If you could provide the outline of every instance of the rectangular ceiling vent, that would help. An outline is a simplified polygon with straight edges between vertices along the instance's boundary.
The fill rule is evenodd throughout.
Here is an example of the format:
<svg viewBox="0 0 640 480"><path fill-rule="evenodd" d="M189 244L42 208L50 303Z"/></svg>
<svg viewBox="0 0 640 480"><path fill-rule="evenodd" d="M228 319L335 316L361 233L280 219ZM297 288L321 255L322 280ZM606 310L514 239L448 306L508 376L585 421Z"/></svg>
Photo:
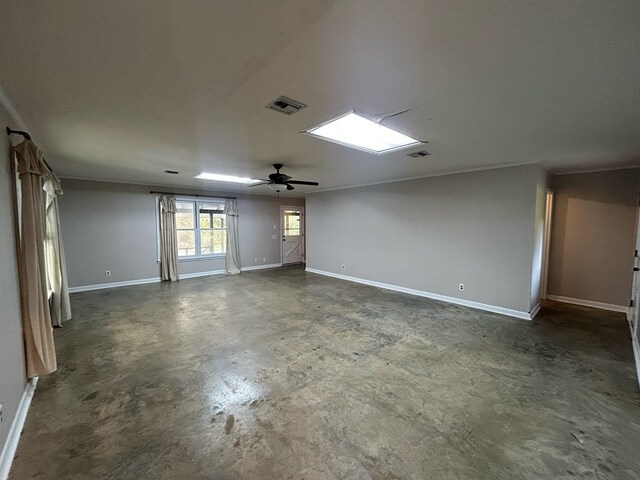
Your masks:
<svg viewBox="0 0 640 480"><path fill-rule="evenodd" d="M264 107L289 115L293 114L306 107L307 105L292 99L285 96L281 96L276 99Z"/></svg>
<svg viewBox="0 0 640 480"><path fill-rule="evenodd" d="M414 158L425 157L430 155L430 153L426 151L422 150L423 151L420 151L409 153L406 155Z"/></svg>

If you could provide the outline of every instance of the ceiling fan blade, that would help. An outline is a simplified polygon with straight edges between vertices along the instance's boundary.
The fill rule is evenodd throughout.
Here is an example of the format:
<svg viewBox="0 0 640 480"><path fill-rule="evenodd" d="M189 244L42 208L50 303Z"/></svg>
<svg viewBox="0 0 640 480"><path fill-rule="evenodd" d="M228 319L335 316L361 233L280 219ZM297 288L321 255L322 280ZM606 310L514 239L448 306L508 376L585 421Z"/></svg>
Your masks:
<svg viewBox="0 0 640 480"><path fill-rule="evenodd" d="M287 189L288 190L294 190L294 187L288 183L286 183Z"/></svg>
<svg viewBox="0 0 640 480"><path fill-rule="evenodd" d="M309 185L318 186L319 184L318 182L306 181L291 180L287 182L291 184L305 185Z"/></svg>
<svg viewBox="0 0 640 480"><path fill-rule="evenodd" d="M262 178L260 182L253 183L246 185L249 187L259 186L262 185L268 184L271 182L268 180L262 180Z"/></svg>

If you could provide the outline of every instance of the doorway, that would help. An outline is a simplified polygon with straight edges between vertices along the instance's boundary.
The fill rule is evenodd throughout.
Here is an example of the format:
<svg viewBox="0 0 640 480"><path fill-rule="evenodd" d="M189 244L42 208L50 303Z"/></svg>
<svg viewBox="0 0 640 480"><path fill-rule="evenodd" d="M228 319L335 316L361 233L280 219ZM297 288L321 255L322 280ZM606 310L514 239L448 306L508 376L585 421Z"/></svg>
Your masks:
<svg viewBox="0 0 640 480"><path fill-rule="evenodd" d="M634 260L634 266L631 305L629 311L629 318L634 352L638 377L638 386L640 387L640 306L640 206L638 212L636 229L637 228L635 253Z"/></svg>
<svg viewBox="0 0 640 480"><path fill-rule="evenodd" d="M547 297L550 253L551 233L553 206L553 191L547 189L545 197L545 211L543 231L543 239L542 260L540 294L540 299L545 300Z"/></svg>
<svg viewBox="0 0 640 480"><path fill-rule="evenodd" d="M283 265L302 263L305 261L304 254L304 208L296 206L281 206L281 221L282 247L281 256Z"/></svg>

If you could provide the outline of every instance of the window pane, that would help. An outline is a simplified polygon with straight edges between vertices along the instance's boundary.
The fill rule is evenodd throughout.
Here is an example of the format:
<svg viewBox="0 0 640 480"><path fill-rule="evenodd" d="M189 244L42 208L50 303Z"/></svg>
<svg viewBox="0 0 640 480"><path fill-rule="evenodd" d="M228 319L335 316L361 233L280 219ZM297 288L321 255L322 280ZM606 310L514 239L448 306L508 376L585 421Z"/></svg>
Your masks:
<svg viewBox="0 0 640 480"><path fill-rule="evenodd" d="M201 255L219 254L225 252L226 240L226 230L201 230L200 234L201 236Z"/></svg>
<svg viewBox="0 0 640 480"><path fill-rule="evenodd" d="M213 217L213 228L225 228L224 223L224 215L217 215Z"/></svg>
<svg viewBox="0 0 640 480"><path fill-rule="evenodd" d="M214 254L213 243L213 230L201 230L200 234L201 238L200 249L200 254L205 255Z"/></svg>
<svg viewBox="0 0 640 480"><path fill-rule="evenodd" d="M178 257L190 256L194 256L196 254L195 245L195 230L177 230L177 235Z"/></svg>
<svg viewBox="0 0 640 480"><path fill-rule="evenodd" d="M220 223L220 221L215 219L221 217L225 207L221 204L199 202L199 219L200 223L199 227L202 229L211 228L223 228L215 223Z"/></svg>
<svg viewBox="0 0 640 480"><path fill-rule="evenodd" d="M226 230L215 230L214 233L214 246L216 253L225 253L226 249Z"/></svg>
<svg viewBox="0 0 640 480"><path fill-rule="evenodd" d="M195 218L194 212L195 208L193 202L176 202L176 229L191 229L195 228L194 220Z"/></svg>
<svg viewBox="0 0 640 480"><path fill-rule="evenodd" d="M284 234L293 236L300 235L300 211L285 211L284 222Z"/></svg>

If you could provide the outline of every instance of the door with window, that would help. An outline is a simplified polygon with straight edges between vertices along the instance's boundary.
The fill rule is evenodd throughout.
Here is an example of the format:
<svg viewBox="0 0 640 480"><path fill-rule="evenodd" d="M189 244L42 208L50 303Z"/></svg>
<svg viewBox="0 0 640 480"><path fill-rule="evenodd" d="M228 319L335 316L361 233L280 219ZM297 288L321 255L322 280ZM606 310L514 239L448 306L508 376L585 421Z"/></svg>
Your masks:
<svg viewBox="0 0 640 480"><path fill-rule="evenodd" d="M631 324L633 340L638 348L640 345L640 267L640 206L638 212L637 224L636 247L634 261L634 272L632 293L631 320Z"/></svg>
<svg viewBox="0 0 640 480"><path fill-rule="evenodd" d="M282 265L300 263L304 262L304 207L299 207L281 206L281 221L282 243Z"/></svg>

